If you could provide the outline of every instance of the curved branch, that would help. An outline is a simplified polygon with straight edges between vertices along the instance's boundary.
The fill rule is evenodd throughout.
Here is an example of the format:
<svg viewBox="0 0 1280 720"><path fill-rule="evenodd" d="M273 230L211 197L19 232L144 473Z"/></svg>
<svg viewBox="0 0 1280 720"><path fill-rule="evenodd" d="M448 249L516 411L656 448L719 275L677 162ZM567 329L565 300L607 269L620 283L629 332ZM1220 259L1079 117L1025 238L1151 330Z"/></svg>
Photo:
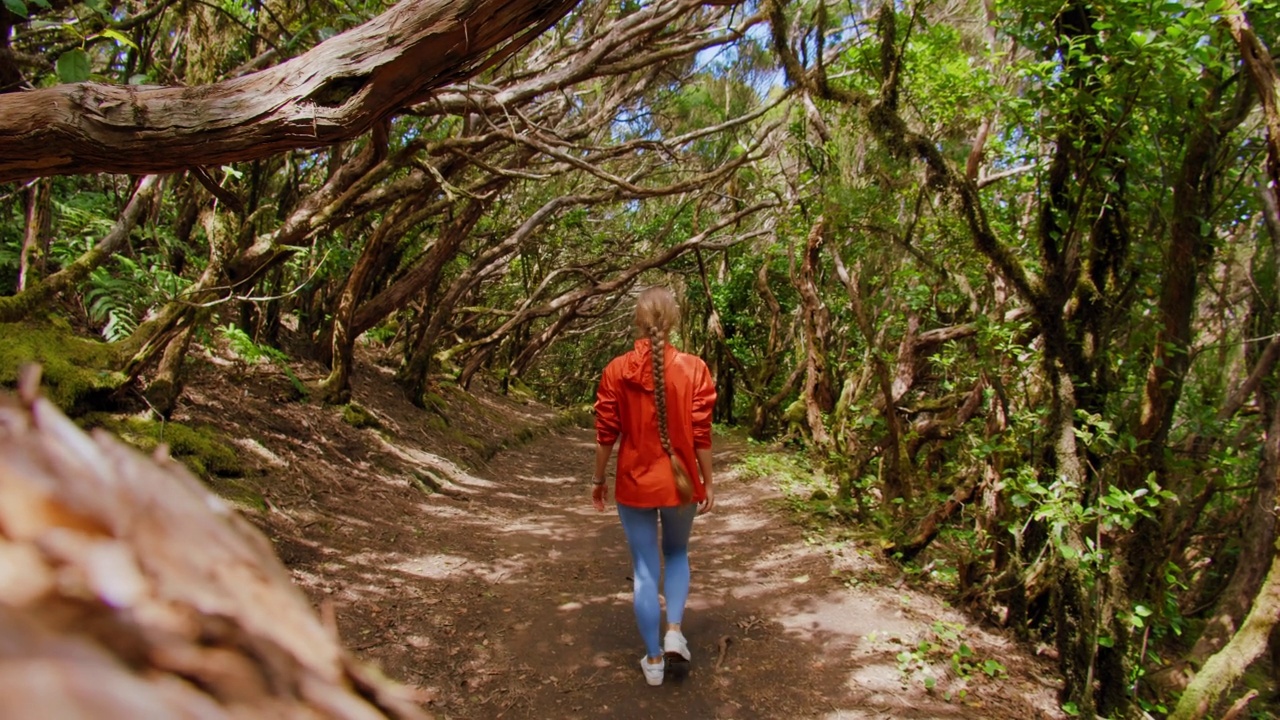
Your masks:
<svg viewBox="0 0 1280 720"><path fill-rule="evenodd" d="M321 147L358 136L386 115L421 99L432 90L470 76L508 58L561 17L575 4L575 0L478 0L469 4L444 0L405 0L381 15L275 67L214 84L192 88L119 86L87 82L0 96L0 182L50 175L107 172L138 174L172 172L196 165L215 165L264 157L289 149Z"/></svg>

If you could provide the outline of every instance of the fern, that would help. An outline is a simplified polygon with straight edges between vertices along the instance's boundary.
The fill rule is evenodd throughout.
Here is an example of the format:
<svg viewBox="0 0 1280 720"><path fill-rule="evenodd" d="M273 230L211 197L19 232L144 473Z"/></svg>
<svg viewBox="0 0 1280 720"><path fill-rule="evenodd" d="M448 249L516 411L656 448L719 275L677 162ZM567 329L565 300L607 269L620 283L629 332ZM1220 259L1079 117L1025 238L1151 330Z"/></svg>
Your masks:
<svg viewBox="0 0 1280 720"><path fill-rule="evenodd" d="M105 265L94 269L91 273L83 300L90 319L96 323L103 323L102 334L109 341L121 340L136 330L140 318L159 305L173 300L190 285L189 281L163 268L158 257L143 255L141 263L122 255L116 255L109 266Z"/></svg>
<svg viewBox="0 0 1280 720"><path fill-rule="evenodd" d="M242 359L251 363L256 363L264 359L279 362L287 361L287 356L281 351L273 347L257 344L245 331L233 324L229 324L218 329L220 333L228 343L229 348Z"/></svg>
<svg viewBox="0 0 1280 720"><path fill-rule="evenodd" d="M260 345L241 329L233 324L219 327L219 332L227 342L230 349L243 360L252 363L256 363L264 359L274 363L285 373L298 395L302 397L308 397L310 392L287 364L288 356L282 351L268 345Z"/></svg>
<svg viewBox="0 0 1280 720"><path fill-rule="evenodd" d="M133 303L135 296L136 285L130 279L114 277L105 266L93 269L89 279L89 286L84 295L84 302L90 319L96 323L105 323L101 331L106 340L113 342L126 337L136 329L138 324Z"/></svg>

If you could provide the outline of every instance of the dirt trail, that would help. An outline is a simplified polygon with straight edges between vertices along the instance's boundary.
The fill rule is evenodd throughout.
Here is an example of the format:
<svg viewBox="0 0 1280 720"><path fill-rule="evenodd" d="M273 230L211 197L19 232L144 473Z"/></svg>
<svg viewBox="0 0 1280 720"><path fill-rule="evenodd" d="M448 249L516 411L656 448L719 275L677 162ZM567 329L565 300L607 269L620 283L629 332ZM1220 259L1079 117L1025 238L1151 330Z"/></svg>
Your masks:
<svg viewBox="0 0 1280 720"><path fill-rule="evenodd" d="M930 635L933 621L967 622L931 598L903 590L851 589L838 579L881 569L851 548L837 550L805 541L799 528L784 517L768 480L746 481L735 466L740 448L722 441L715 460L721 469L717 512L697 519L692 549L693 587L684 626L694 657L690 677L655 688L646 686L636 664L643 651L632 616L629 556L614 513L597 514L587 503L586 473L593 448L592 433L576 430L553 435L494 459L487 482L476 488L476 511L463 520L459 531L492 538L490 555L464 558L454 569L478 584L462 622L485 649L471 668L475 702L448 709L459 717L762 718L1029 718L1054 716L1052 690L1033 674L1042 670L999 637L969 632L968 646L987 657L998 657L1013 675L996 683L971 680L964 702L927 695L922 681L905 681L896 655Z"/></svg>
<svg viewBox="0 0 1280 720"><path fill-rule="evenodd" d="M684 626L694 656L689 677L655 688L645 685L637 663L643 651L632 617L629 558L617 516L592 510L587 491L594 436L580 427L561 429L499 454L469 473L435 455L445 443L422 428L423 416L371 370L357 387L357 397L383 424L380 429L356 430L312 406L274 403L272 389L240 379L234 386L193 391L187 420L217 423L262 458L270 489L263 494L268 510L252 517L269 533L295 578L320 607L332 608L344 643L393 677L419 687L428 708L441 718L1056 718L1051 666L998 635L985 632L935 598L904 585L872 549L816 539L790 520L770 479L749 479L737 466L743 447L717 439L718 510L696 521L692 549L693 585ZM479 393L471 414L490 418L490 433L549 422L551 411ZM406 478L416 467L453 474L455 496L424 493ZM980 668L987 659L1001 664L993 679ZM952 662L962 643L972 651ZM930 690L923 674L937 679Z"/></svg>

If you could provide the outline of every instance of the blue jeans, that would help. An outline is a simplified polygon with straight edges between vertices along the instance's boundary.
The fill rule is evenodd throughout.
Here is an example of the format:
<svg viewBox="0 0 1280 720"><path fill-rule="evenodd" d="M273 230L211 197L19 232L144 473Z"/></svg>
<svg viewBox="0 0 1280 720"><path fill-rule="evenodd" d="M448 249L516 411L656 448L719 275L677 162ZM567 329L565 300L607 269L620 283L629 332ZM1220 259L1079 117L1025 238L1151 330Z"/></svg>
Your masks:
<svg viewBox="0 0 1280 720"><path fill-rule="evenodd" d="M659 572L661 560L665 559L665 574L663 578L668 623L680 623L689 592L690 572L688 545L696 509L695 503L665 508L637 508L618 504L617 509L630 550L633 565L634 609L638 627L649 657L657 657L663 654L660 638ZM662 527L661 544L658 533L659 519Z"/></svg>

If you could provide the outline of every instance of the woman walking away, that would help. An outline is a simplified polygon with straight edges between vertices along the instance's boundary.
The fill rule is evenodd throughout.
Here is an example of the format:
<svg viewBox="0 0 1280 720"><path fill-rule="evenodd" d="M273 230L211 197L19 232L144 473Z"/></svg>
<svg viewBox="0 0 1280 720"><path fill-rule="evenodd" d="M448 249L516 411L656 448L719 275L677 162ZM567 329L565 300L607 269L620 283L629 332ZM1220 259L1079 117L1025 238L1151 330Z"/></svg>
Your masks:
<svg viewBox="0 0 1280 720"><path fill-rule="evenodd" d="M691 653L680 627L690 585L688 545L694 517L714 507L711 450L711 416L717 395L707 365L698 357L677 351L667 340L680 315L673 293L657 286L646 290L638 297L635 320L640 336L632 350L612 360L603 372L595 404L597 444L592 493L593 507L603 513L607 496L606 467L616 441L620 440L615 487L618 514L630 549L633 567L635 616L647 653L639 662L649 685L661 685L668 663L677 675L687 671ZM667 631L660 645L659 573L664 560L663 588L666 599Z"/></svg>

